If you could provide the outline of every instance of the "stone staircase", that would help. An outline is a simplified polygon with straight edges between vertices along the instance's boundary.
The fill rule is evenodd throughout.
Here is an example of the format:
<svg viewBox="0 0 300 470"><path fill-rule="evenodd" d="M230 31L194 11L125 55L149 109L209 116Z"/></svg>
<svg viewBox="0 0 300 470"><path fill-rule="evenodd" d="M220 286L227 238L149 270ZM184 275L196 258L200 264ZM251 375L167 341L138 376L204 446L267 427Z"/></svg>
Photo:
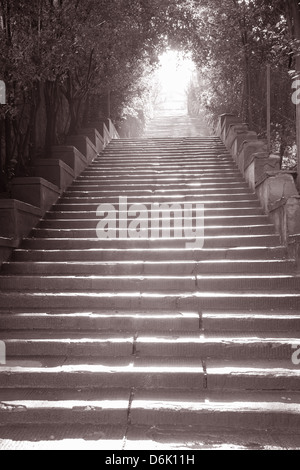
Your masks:
<svg viewBox="0 0 300 470"><path fill-rule="evenodd" d="M208 137L151 137L133 140L114 140L74 183L3 267L0 278L0 339L6 343L7 364L0 367L0 448L56 448L63 447L111 449L300 448L300 365L293 364L292 357L300 343L300 285L294 262L288 259L277 235L219 139ZM98 206L105 203L119 207L119 196L128 197L128 204L144 204L150 212L151 204L204 204L204 248L187 248L185 237L122 239L118 231L116 239L98 239L96 234ZM124 220L127 212L122 208L119 217ZM195 223L195 212L189 217Z"/></svg>

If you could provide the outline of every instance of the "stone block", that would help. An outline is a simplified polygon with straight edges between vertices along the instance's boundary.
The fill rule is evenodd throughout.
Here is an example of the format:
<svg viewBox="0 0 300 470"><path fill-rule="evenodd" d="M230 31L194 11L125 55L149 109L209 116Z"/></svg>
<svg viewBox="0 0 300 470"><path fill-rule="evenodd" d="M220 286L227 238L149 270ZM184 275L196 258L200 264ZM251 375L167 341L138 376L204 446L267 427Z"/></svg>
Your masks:
<svg viewBox="0 0 300 470"><path fill-rule="evenodd" d="M49 158L50 159L40 159L35 162L34 170L35 176L43 178L55 185L63 192L71 185L75 177L74 170L61 160Z"/></svg>
<svg viewBox="0 0 300 470"><path fill-rule="evenodd" d="M257 141L257 133L248 131L243 133L237 134L237 135L232 144L230 149L228 149L231 153L234 159L237 163L241 171L245 170L244 169L244 164L242 158L239 159L239 155L242 149L244 144L250 141Z"/></svg>
<svg viewBox="0 0 300 470"><path fill-rule="evenodd" d="M79 130L80 134L85 136L92 142L96 149L98 154L100 154L104 149L104 140L102 136L96 128L84 128Z"/></svg>
<svg viewBox="0 0 300 470"><path fill-rule="evenodd" d="M231 147L233 143L237 136L237 135L245 133L249 131L247 124L231 124L228 128L224 143L227 148L227 149L231 149Z"/></svg>
<svg viewBox="0 0 300 470"><path fill-rule="evenodd" d="M69 136L67 139L66 144L69 145L73 146L86 158L88 163L90 163L95 159L98 154L97 150L95 146L89 138L84 135L75 135L73 136Z"/></svg>
<svg viewBox="0 0 300 470"><path fill-rule="evenodd" d="M88 164L87 158L76 148L73 146L53 146L52 151L51 158L61 160L73 170L75 178L81 174L87 166Z"/></svg>
<svg viewBox="0 0 300 470"><path fill-rule="evenodd" d="M48 211L56 202L60 195L60 191L58 187L46 180L42 178L36 177L27 177L23 178L17 178L13 179L12 184L12 194L13 198L24 202L31 205L40 208L43 214Z"/></svg>
<svg viewBox="0 0 300 470"><path fill-rule="evenodd" d="M283 200L285 201L291 197L298 196L298 192L295 183L294 179L291 173L282 171L276 172L268 172L263 175L257 183L256 187L256 191L266 213L269 213L274 207L274 205Z"/></svg>
<svg viewBox="0 0 300 470"><path fill-rule="evenodd" d="M38 208L18 200L10 199L0 200L0 236L2 240L1 246L5 245L3 239L10 239L5 242L6 247L9 247L10 241L13 247L16 247L18 242L23 238L27 236L38 223L43 216L43 212Z"/></svg>
<svg viewBox="0 0 300 470"><path fill-rule="evenodd" d="M19 243L18 242L18 241L13 238L9 238L1 237L0 235L0 266L1 266L3 262L7 261L10 257L12 253L13 249L17 248Z"/></svg>
<svg viewBox="0 0 300 470"><path fill-rule="evenodd" d="M257 153L253 153L247 161L247 165L248 165L245 169L244 175L246 180L253 191L255 191L257 183L262 177L266 173L272 171L280 171L280 157L276 155L271 155L269 156L267 152L261 152Z"/></svg>
<svg viewBox="0 0 300 470"><path fill-rule="evenodd" d="M229 115L225 117L221 133L221 137L224 143L228 132L229 127L232 125L238 125L243 124L242 120L236 116L231 116Z"/></svg>

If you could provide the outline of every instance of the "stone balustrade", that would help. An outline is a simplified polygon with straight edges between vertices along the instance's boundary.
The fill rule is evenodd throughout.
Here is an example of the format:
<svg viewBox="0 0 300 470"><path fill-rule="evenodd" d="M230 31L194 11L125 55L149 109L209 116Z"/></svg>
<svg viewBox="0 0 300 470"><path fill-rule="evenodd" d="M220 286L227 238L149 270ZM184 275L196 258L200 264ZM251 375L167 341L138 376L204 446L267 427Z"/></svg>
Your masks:
<svg viewBox="0 0 300 470"><path fill-rule="evenodd" d="M73 181L105 148L112 139L119 138L118 133L110 119L102 119L79 130L79 135L67 137L66 145L53 147L50 158L37 159L32 170L34 177L16 178L12 181L12 199L0 199L0 265L9 258L13 249L17 247L23 238L29 235L31 231L39 222L44 215Z"/></svg>
<svg viewBox="0 0 300 470"><path fill-rule="evenodd" d="M300 255L300 197L295 182L294 173L280 170L280 156L269 154L266 142L258 137L255 132L250 131L247 125L240 119L236 116L231 114L223 114L219 119L216 129L216 133L224 143L231 154L239 169L244 176L251 189L256 192L265 211L275 225L277 233L280 235L282 243L286 245L291 253L298 259Z"/></svg>

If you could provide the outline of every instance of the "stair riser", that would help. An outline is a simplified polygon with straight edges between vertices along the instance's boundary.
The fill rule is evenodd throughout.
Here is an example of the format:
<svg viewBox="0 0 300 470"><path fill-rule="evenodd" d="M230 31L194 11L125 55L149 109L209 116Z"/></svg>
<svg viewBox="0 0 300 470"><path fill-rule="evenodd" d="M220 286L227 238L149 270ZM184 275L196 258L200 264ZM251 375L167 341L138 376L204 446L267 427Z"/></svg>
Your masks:
<svg viewBox="0 0 300 470"><path fill-rule="evenodd" d="M170 249L185 249L187 243L193 243L197 250L197 245L205 249L220 248L235 248L237 245L236 237L232 236L226 238L218 237L209 239L207 236L198 240L196 245L196 239L182 238L184 239L159 239L155 240L147 239L130 239L126 240L118 239L105 239L107 240L92 238L94 239L27 239L23 241L23 248L27 249L42 250L56 250L54 249L65 250L112 249L120 249L124 250L129 249ZM240 237L238 243L240 247L266 247L280 246L279 237L271 235L258 235L256 236L248 236Z"/></svg>
<svg viewBox="0 0 300 470"><path fill-rule="evenodd" d="M205 208L205 213L206 219L210 218L221 217L225 217L230 220L230 224L232 224L233 220L236 222L236 217L249 216L256 217L263 217L263 211L259 208L244 207L239 209L232 209L220 208L222 209L214 208ZM83 222L88 219L95 219L96 215L96 208L92 211L84 211L81 206L81 210L78 211L74 210L69 205L67 211L60 211L55 207L49 212L45 216L45 221L49 221L55 219L56 222L60 222L62 218L63 219L82 219ZM119 215L122 219L127 217L127 212L119 212Z"/></svg>
<svg viewBox="0 0 300 470"><path fill-rule="evenodd" d="M204 317L203 322L203 330L208 333L213 334L226 334L238 333L245 334L245 332L250 335L254 335L258 332L265 332L266 335L270 335L275 332L282 332L282 336L284 337L286 332L299 331L300 327L300 318L291 320L287 319L278 320L272 319L260 320L255 318L251 319L230 320L224 319L219 321L206 319ZM300 346L300 339L299 344Z"/></svg>
<svg viewBox="0 0 300 470"><path fill-rule="evenodd" d="M291 344L280 344L276 346L272 342L266 343L262 343L258 342L254 344L246 341L235 344L228 342L228 344L216 343L215 342L203 344L193 344L192 340L182 344L164 344L164 342L147 343L138 341L134 344L133 338L125 343L93 343L88 342L84 343L76 343L69 344L68 339L64 342L58 341L53 341L50 343L46 340L41 343L28 340L23 342L6 340L7 365L11 358L26 357L31 357L35 358L48 356L55 357L78 358L82 357L107 358L120 357L129 358L132 356L134 348L138 357L163 357L167 358L172 357L182 357L206 360L206 358L215 359L231 359L233 360L237 358L247 360L290 360L294 351Z"/></svg>
<svg viewBox="0 0 300 470"><path fill-rule="evenodd" d="M235 260L244 260L245 258L257 260L264 259L284 259L287 251L283 248L260 248L258 247L251 250L236 249L232 250L222 249L216 252L212 251L188 250L183 249L158 251L155 249L147 251L143 249L134 249L130 251L114 249L109 250L99 249L88 251L83 253L81 249L73 251L64 250L50 251L36 251L16 250L13 254L13 260L17 261L60 262L63 258L65 262L92 261L106 262L119 261L136 261L142 259L149 261L155 261L159 262L163 261L186 260L193 260L197 261L230 259Z"/></svg>
<svg viewBox="0 0 300 470"><path fill-rule="evenodd" d="M28 294L21 295L15 294L0 294L0 304L2 308L18 309L22 308L27 309L88 309L95 310L100 309L151 310L179 310L183 309L187 311L200 311L204 309L214 309L218 310L227 309L241 310L246 308L250 310L268 310L273 309L278 312L289 309L296 309L300 308L300 294L280 295L273 294L273 296L267 296L262 293L256 296L251 293L242 295L232 293L231 296L212 293L206 295L199 293L199 295L187 294L182 296L169 294L168 296L155 294L143 295L136 293L129 294L119 293L114 295L113 293L100 295L95 293L87 295L81 294L46 294L37 293L32 295Z"/></svg>
<svg viewBox="0 0 300 470"><path fill-rule="evenodd" d="M112 204L119 205L121 197L126 198L128 206L134 204L145 204L147 207L152 204L156 203L167 204L185 204L192 203L194 204L217 203L221 197L221 204L228 202L230 203L235 202L244 201L248 203L255 202L257 203L257 198L251 194L235 194L229 195L223 194L201 195L182 195L178 194L172 195L155 195L149 194L141 196L136 195L132 196L124 193L117 193L117 195L105 195L98 197L97 196L93 197L89 195L74 197L62 197L59 201L59 205L70 204L77 204L81 201L81 204Z"/></svg>
<svg viewBox="0 0 300 470"><path fill-rule="evenodd" d="M278 429L289 432L293 429L297 431L300 425L299 417L295 414L288 413L264 412L245 413L231 412L225 412L217 409L210 412L200 411L202 412L190 412L180 410L180 413L173 410L151 410L134 409L131 414L131 424L138 426L161 426L165 425L174 426L197 426L197 433L201 430L206 431L210 428L213 429L226 428L228 433L229 430L244 429L265 431L267 429ZM58 425L66 424L103 426L104 425L127 425L127 410L114 410L106 411L98 410L84 411L84 405L82 411L66 410L49 410L23 411L19 410L14 413L0 413L1 426L29 424L42 424L49 425L49 422Z"/></svg>
<svg viewBox="0 0 300 470"><path fill-rule="evenodd" d="M97 279L65 277L41 278L39 276L27 278L14 276L0 278L0 290L14 291L18 292L22 291L69 292L156 292L162 291L167 292L177 292L181 290L187 292L217 292L253 291L276 292L274 291L300 292L300 279L295 278L271 279L266 278L248 279L244 278L238 279L197 279L193 276L188 278L168 279L160 278L158 274L157 279L128 279L110 278Z"/></svg>
<svg viewBox="0 0 300 470"><path fill-rule="evenodd" d="M133 315L108 315L96 318L91 314L89 318L84 317L78 318L66 313L65 316L56 316L55 313L42 316L36 313L25 316L0 314L0 328L5 331L26 330L62 331L77 332L81 331L90 332L118 332L122 331L124 334L131 333L152 331L165 332L169 335L171 331L190 332L200 332L200 325L199 316L195 314L193 318L168 318L157 317L155 313L151 312L147 318L140 314L139 316Z"/></svg>
<svg viewBox="0 0 300 470"><path fill-rule="evenodd" d="M148 372L100 373L102 372L84 373L57 373L50 370L45 373L36 372L26 373L16 373L10 374L0 373L0 387L4 389L7 388L30 388L34 385L35 388L44 389L53 389L62 388L67 389L100 387L111 388L131 388L153 390L157 390L161 388L188 390L254 390L271 390L294 391L299 390L300 384L300 377L280 375L254 375L237 374L233 376L229 376L224 374L219 376L212 373L205 379L203 374L199 372L176 372L168 373L164 372L158 373Z"/></svg>
<svg viewBox="0 0 300 470"><path fill-rule="evenodd" d="M101 185L98 190L91 190L88 188L84 190L70 190L64 193L66 199L86 198L87 197L92 198L96 197L103 198L109 197L110 198L114 196L117 197L123 196L128 198L153 197L153 193L158 197L162 196L165 197L170 195L171 198L181 195L184 197L200 198L209 196L214 197L218 197L221 195L228 197L235 197L235 194L249 196L253 197L249 189L245 188L204 189L194 188L168 188L162 189L152 188L144 188L140 189L132 187L123 186L118 189L112 185L105 190Z"/></svg>
<svg viewBox="0 0 300 470"><path fill-rule="evenodd" d="M262 210L257 201L253 200L245 199L235 201L224 201L220 200L216 201L208 200L196 200L186 199L188 200L170 201L169 199L165 201L139 201L139 203L145 205L150 214L153 203L157 202L171 204L189 204L193 204L195 209L196 204L204 204L205 213L208 214L209 210L216 209L218 210L218 214L224 215L225 211L229 209L230 210L243 209L243 212L255 209L255 214L262 214ZM52 211L56 211L60 212L63 211L72 212L77 211L81 212L88 211L96 214L100 204L105 203L114 204L117 211L119 199L114 200L108 200L91 203L84 202L80 203L59 203L52 207ZM131 204L130 199L127 204ZM133 204L138 201L134 201Z"/></svg>
<svg viewBox="0 0 300 470"><path fill-rule="evenodd" d="M117 425L126 424L127 420L128 409L126 408L121 409L103 410L101 408L88 411L89 403L86 402L82 404L82 410L64 409L48 409L26 410L18 409L13 412L0 411L0 421L1 419L0 429L1 433L1 426L16 425L44 424L47 425L51 424L64 425L62 424L86 425L90 424L100 426L107 424L108 425Z"/></svg>
<svg viewBox="0 0 300 470"><path fill-rule="evenodd" d="M208 226L206 221L204 219L204 224L205 236L222 236L233 235L237 236L246 235L270 235L274 234L274 227L270 226L251 226L229 227L214 227ZM96 227L101 219L97 220L93 228L89 229L79 229L75 228L65 229L35 229L31 232L31 236L38 238L85 238L89 239L97 237ZM198 219L197 224L193 223L193 230L200 230L204 227ZM188 222L186 220L182 221L181 219L177 220L178 226L183 225ZM151 223L147 219L149 233L151 230ZM170 228L171 236L174 237L174 228ZM120 238L120 231L117 229L117 237ZM172 218L169 224L174 223Z"/></svg>
<svg viewBox="0 0 300 470"><path fill-rule="evenodd" d="M81 229L94 229L97 225L100 220L95 218L90 220L87 219L83 220L78 219L64 220L56 219L58 220L44 220L39 223L38 228L47 229L55 229L59 230L66 229L70 230ZM269 222L267 217L245 217L247 216L238 218L233 221L231 217L223 218L205 218L205 226L207 227L215 225L216 226L228 227L229 229L233 224L235 227L239 226L243 227L250 226L261 226L268 225ZM192 217L187 219L193 222L193 225L195 227L196 217ZM120 216L124 221L126 217L125 213L119 213L119 218ZM272 227L274 233L274 226L269 226Z"/></svg>
<svg viewBox="0 0 300 470"><path fill-rule="evenodd" d="M90 389L94 387L113 388L132 388L147 389L172 388L186 390L203 389L203 374L199 372L182 373L178 372L167 373L163 372L159 373L147 372L133 372L113 373L103 373L99 372L87 373L57 373L50 370L46 374L37 372L17 374L19 373L10 374L0 373L0 387L4 389L7 388L24 388L49 389L56 389L63 388L67 389L86 388Z"/></svg>
<svg viewBox="0 0 300 470"><path fill-rule="evenodd" d="M241 274L246 273L250 274L285 273L290 273L297 270L294 262L287 262L269 263L265 261L260 263L253 262L245 263L242 262L238 263L203 263L199 266L195 263L186 264L182 263L147 263L141 262L137 264L133 262L127 264L123 263L117 263L109 265L76 264L72 265L65 263L61 264L57 263L47 263L35 264L30 262L17 264L12 262L2 265L2 272L6 274L31 275L88 275L92 276L101 275L108 275L112 276L123 275L183 275L204 274L202 275L227 273L236 274Z"/></svg>

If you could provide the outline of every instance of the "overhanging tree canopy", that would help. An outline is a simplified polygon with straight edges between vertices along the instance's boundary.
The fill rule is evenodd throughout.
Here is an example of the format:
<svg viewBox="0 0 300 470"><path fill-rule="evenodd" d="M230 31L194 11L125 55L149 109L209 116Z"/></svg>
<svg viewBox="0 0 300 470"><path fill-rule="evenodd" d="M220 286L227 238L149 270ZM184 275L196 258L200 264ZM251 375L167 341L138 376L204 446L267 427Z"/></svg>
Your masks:
<svg viewBox="0 0 300 470"><path fill-rule="evenodd" d="M157 64L160 53L168 46L192 52L196 64L205 74L206 88L201 100L212 117L223 111L237 112L262 133L265 126L264 111L261 105L263 101L263 67L268 61L274 70L279 70L273 90L280 89L280 99L274 104L278 108L273 127L274 135L292 136L295 109L291 102L291 78L287 72L297 68L299 6L297 1L229 0L150 0L31 0L0 0L0 78L7 84L8 96L7 105L0 108L0 173L4 182L14 174L27 172L31 162L39 154L46 155L55 143L63 142L65 135L76 132L83 122L96 115L108 93L112 93L112 117L116 120L131 99L145 92L145 74L149 74ZM289 142L286 136L281 143L281 151Z"/></svg>

